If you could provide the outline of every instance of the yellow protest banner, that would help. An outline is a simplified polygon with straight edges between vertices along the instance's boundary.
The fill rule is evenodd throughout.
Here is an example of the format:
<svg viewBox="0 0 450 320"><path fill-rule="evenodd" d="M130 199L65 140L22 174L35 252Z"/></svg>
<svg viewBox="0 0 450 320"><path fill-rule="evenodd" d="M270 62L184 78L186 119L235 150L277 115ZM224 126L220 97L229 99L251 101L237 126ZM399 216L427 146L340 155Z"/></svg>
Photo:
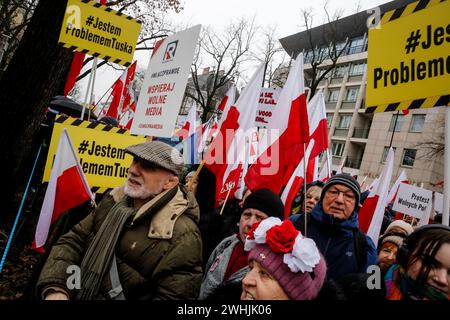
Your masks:
<svg viewBox="0 0 450 320"><path fill-rule="evenodd" d="M126 178L127 170L132 160L132 156L124 153L124 148L130 145L145 142L145 137L141 136L132 136L127 130L81 120L69 117L59 116L55 121L45 167L43 182L47 182L49 179L53 161L56 151L61 132L66 128L88 182L93 191L99 193L105 192L108 189L124 184Z"/></svg>
<svg viewBox="0 0 450 320"><path fill-rule="evenodd" d="M128 67L131 63L139 34L140 33L141 23L133 18L113 10L94 1L84 0L68 0L66 11L60 33L59 41L63 46L74 50L79 51Z"/></svg>
<svg viewBox="0 0 450 320"><path fill-rule="evenodd" d="M429 0L413 2L408 5L384 14L378 28L369 29L366 106L366 112L380 112L443 106L450 104L450 26L448 17L450 12L450 1Z"/></svg>

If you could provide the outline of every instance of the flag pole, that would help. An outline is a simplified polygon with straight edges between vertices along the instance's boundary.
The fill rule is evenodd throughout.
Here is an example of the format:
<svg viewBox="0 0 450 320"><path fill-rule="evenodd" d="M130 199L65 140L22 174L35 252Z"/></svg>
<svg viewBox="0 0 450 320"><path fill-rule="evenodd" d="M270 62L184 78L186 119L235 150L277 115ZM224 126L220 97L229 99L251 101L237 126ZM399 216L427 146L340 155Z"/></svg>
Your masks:
<svg viewBox="0 0 450 320"><path fill-rule="evenodd" d="M112 89L106 101L98 113L100 116L104 108L108 103L110 99L110 98L112 95L113 90ZM108 91L106 91L102 98L97 102L94 109L95 109L102 99L106 94L109 90L108 88Z"/></svg>
<svg viewBox="0 0 450 320"><path fill-rule="evenodd" d="M200 171L204 165L205 161L203 159L202 161L194 174L194 175L190 181L188 182L187 187L188 189L191 188L192 185L197 178L200 172Z"/></svg>
<svg viewBox="0 0 450 320"><path fill-rule="evenodd" d="M449 144L450 138L450 106L445 106L445 133L444 164L444 190L443 197L444 201L443 208L442 224L449 226L450 194L450 148Z"/></svg>
<svg viewBox="0 0 450 320"><path fill-rule="evenodd" d="M93 71L92 69L93 75L93 79L91 88L90 97L87 106L86 106L88 110L88 121L90 121L91 110L90 109L91 103L94 99L94 86L96 77L97 63L97 58L95 58L94 62Z"/></svg>
<svg viewBox="0 0 450 320"><path fill-rule="evenodd" d="M232 190L231 186L229 189L226 197L223 204L222 205L221 212L220 210L220 215L222 215L224 209L228 199L231 192L231 188Z"/></svg>
<svg viewBox="0 0 450 320"><path fill-rule="evenodd" d="M244 192L245 184L244 179L247 172L249 159L250 155L250 145L249 138L247 135L245 138L245 156L242 173L242 178L238 187L239 187L236 193L236 198L242 200Z"/></svg>
<svg viewBox="0 0 450 320"><path fill-rule="evenodd" d="M306 143L303 143L303 149L304 169L304 177L303 181L304 191L303 201L304 221L304 237L308 236L307 235L307 221L306 202L306 194L307 190L306 185L306 181L307 177L306 174L308 162L306 160Z"/></svg>
<svg viewBox="0 0 450 320"><path fill-rule="evenodd" d="M96 59L98 58L94 58L93 64L92 65L87 87L84 101L82 111L80 118L80 120L83 120L85 112L86 105L89 98L89 89L90 89L93 76L93 72L94 64L96 64Z"/></svg>
<svg viewBox="0 0 450 320"><path fill-rule="evenodd" d="M30 175L28 181L26 188L22 197L21 203L18 210L13 227L8 238L8 240L4 250L2 258L0 262L0 274L1 274L9 249L11 245L12 239L14 238L14 234L21 214L28 191L38 160L39 159L42 147L42 144L41 144L38 151L32 170Z"/></svg>
<svg viewBox="0 0 450 320"><path fill-rule="evenodd" d="M326 163L328 171L328 178L331 178L332 174L331 166L330 164L331 162L329 150L327 147L326 152Z"/></svg>

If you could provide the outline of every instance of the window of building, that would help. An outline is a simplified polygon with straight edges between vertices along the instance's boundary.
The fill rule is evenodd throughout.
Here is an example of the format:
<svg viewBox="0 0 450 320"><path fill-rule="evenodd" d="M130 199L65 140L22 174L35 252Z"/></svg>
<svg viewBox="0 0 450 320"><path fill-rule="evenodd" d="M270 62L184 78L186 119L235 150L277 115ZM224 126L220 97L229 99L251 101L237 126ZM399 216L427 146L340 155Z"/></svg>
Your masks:
<svg viewBox="0 0 450 320"><path fill-rule="evenodd" d="M330 102L337 102L338 100L339 94L339 90L334 90L330 91L328 102L329 101Z"/></svg>
<svg viewBox="0 0 450 320"><path fill-rule="evenodd" d="M332 113L327 113L327 124L328 130L331 126L331 125L333 118L334 114Z"/></svg>
<svg viewBox="0 0 450 320"><path fill-rule="evenodd" d="M382 153L381 163L385 163L390 147L386 146L385 148L384 146L383 155ZM396 149L396 148L397 147L393 147L394 153Z"/></svg>
<svg viewBox="0 0 450 320"><path fill-rule="evenodd" d="M342 157L342 156L344 149L345 143L333 143L332 146L332 155L336 157Z"/></svg>
<svg viewBox="0 0 450 320"><path fill-rule="evenodd" d="M354 76L363 75L364 72L366 68L366 63L363 62L363 63L352 64L350 70L350 76Z"/></svg>
<svg viewBox="0 0 450 320"><path fill-rule="evenodd" d="M412 115L412 119L409 131L412 132L422 132L425 121L425 119L426 115L422 114L415 114L417 115Z"/></svg>
<svg viewBox="0 0 450 320"><path fill-rule="evenodd" d="M347 129L349 128L351 123L352 115L341 115L339 125L339 129Z"/></svg>
<svg viewBox="0 0 450 320"><path fill-rule="evenodd" d="M348 65L337 65L333 71L333 77L336 78L340 78L344 77L346 73L348 70Z"/></svg>
<svg viewBox="0 0 450 320"><path fill-rule="evenodd" d="M352 88L347 88L346 98L345 101L348 102L355 102L357 98L359 89L358 87L354 87Z"/></svg>
<svg viewBox="0 0 450 320"><path fill-rule="evenodd" d="M353 54L363 52L365 47L364 38L363 36L360 37L352 39L350 45L349 50L349 54Z"/></svg>
<svg viewBox="0 0 450 320"><path fill-rule="evenodd" d="M417 150L413 149L404 149L402 160L402 165L404 166L408 166L412 167L414 164L415 159Z"/></svg>
<svg viewBox="0 0 450 320"><path fill-rule="evenodd" d="M346 43L344 42L340 42L335 45L336 49L336 53L338 53L338 54L342 51L345 46Z"/></svg>
<svg viewBox="0 0 450 320"><path fill-rule="evenodd" d="M395 123L395 132L400 132L404 122L405 121L404 116L403 114L393 114L390 125L389 130L391 132L393 131L394 125Z"/></svg>

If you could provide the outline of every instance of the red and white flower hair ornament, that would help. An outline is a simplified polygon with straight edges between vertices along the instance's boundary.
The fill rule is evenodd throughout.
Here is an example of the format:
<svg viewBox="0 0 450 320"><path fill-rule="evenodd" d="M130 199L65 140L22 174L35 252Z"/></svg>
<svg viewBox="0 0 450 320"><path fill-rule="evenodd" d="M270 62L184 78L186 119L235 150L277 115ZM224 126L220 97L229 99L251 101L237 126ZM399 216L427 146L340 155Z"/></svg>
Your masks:
<svg viewBox="0 0 450 320"><path fill-rule="evenodd" d="M294 230L298 234L295 236L295 240L293 246L291 241L290 243L293 249L288 252L284 251L283 262L288 265L289 269L294 273L301 272L312 272L314 267L320 262L320 254L315 242L311 239L303 237L301 233ZM292 224L292 222L285 221L284 223L278 218L274 217L270 217L252 226L252 227L247 236L244 246L245 251L249 251L257 245L255 244L267 244L267 232L272 228L278 226L284 227L285 224ZM272 237L269 247L273 246L273 241L277 241ZM283 247L287 243L278 243ZM293 229L293 226L288 226L292 229ZM292 230L289 231L292 235ZM286 228L282 230L287 231Z"/></svg>
<svg viewBox="0 0 450 320"><path fill-rule="evenodd" d="M262 244L266 243L266 234L268 230L274 226L283 224L282 223L282 222L279 218L275 217L269 217L254 225L258 226L257 227L254 231L253 235L249 237L249 235L247 235L246 240L244 245L244 249L245 251L249 251L258 244Z"/></svg>
<svg viewBox="0 0 450 320"><path fill-rule="evenodd" d="M319 251L315 243L312 239L303 237L300 232L296 239L293 248L292 253L288 253L284 254L283 258L283 262L286 263L292 272L312 272L314 267L318 264L320 260L320 256Z"/></svg>

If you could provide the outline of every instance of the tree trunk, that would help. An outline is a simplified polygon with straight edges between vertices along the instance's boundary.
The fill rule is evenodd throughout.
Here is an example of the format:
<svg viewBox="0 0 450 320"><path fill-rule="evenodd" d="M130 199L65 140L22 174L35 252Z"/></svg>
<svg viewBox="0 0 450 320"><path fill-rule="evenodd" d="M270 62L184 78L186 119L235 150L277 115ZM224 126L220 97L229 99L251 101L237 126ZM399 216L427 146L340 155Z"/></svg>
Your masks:
<svg viewBox="0 0 450 320"><path fill-rule="evenodd" d="M1 167L3 171L4 185L1 199L4 206L0 218L0 225L9 220L11 214L15 214L17 207L17 199L13 198L25 190L25 184L30 173L37 149L41 141L39 136L40 126L44 118L46 108L52 97L56 95L62 95L73 54L57 43L67 2L62 0L41 0L38 5L20 44L7 69L0 80L0 105L2 124L3 128L0 132ZM45 158L45 154L40 156Z"/></svg>

